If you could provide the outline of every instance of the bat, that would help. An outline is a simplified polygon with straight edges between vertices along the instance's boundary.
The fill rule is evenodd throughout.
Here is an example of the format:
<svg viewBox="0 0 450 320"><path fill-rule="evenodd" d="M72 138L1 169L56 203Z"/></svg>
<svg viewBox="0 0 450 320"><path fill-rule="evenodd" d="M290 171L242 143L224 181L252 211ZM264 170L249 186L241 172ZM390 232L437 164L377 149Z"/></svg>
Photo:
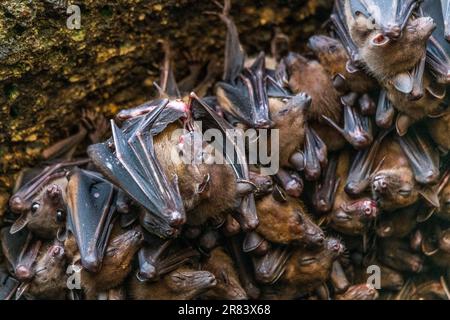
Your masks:
<svg viewBox="0 0 450 320"><path fill-rule="evenodd" d="M216 149L220 151L232 168L238 184L238 191L241 184L243 189L246 190L248 185L252 185L245 153L237 143L233 135L238 132L234 131L230 124L226 122L223 118L219 117L216 112L203 101L193 93L191 96L193 100L193 115L194 119L202 121L203 129L207 130L211 128L219 130L222 134L223 139L217 139L213 142ZM244 231L254 230L259 223L256 211L255 202L253 193L244 192L238 212L240 213L236 218L240 224Z"/></svg>
<svg viewBox="0 0 450 320"><path fill-rule="evenodd" d="M107 178L124 191L132 199L144 207L146 211L141 221L143 228L164 238L176 236L179 232L179 228L186 221L186 216L178 187L176 175L170 181L163 171L153 149L153 134L159 131L153 132L151 131L159 116L169 103L168 99L164 99L159 102L158 106L129 125L120 130L112 120L113 135L112 142L115 150L110 149L108 142L89 146L88 153L94 164ZM168 123L161 122L163 127Z"/></svg>
<svg viewBox="0 0 450 320"><path fill-rule="evenodd" d="M80 166L89 163L88 158L83 160L67 161L63 161L46 167L38 174L30 180L24 183L12 196L9 203L11 210L15 213L20 215L12 225L10 232L15 233L26 227L34 233L41 237L48 239L52 239L64 228L66 217L66 198L67 174L77 166Z"/></svg>

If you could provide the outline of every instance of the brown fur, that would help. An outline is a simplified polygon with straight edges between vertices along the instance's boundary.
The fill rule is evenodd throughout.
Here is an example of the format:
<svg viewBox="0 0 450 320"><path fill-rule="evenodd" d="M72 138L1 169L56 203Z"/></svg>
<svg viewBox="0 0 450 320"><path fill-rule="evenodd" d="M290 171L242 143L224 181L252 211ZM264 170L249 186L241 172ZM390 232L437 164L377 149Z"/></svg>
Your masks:
<svg viewBox="0 0 450 320"><path fill-rule="evenodd" d="M404 94L399 92L390 82L384 83L387 90L388 99L392 102L396 109L403 113L407 115L415 122L420 120L430 115L435 113L439 108L442 100L437 98L432 95L426 90L424 90L424 96L420 99L415 101L411 101L408 96ZM424 77L424 87L427 88L430 84L431 80L429 75L426 74Z"/></svg>
<svg viewBox="0 0 450 320"><path fill-rule="evenodd" d="M332 211L329 216L329 222L331 227L337 231L349 235L360 235L365 234L368 228L368 224L363 212L358 210L350 212L345 212L343 208L353 204L357 201L361 203L369 201L371 200L367 197L362 197L358 199L351 199L345 191L345 182L347 178L350 165L350 155L348 151L342 151L339 157L336 173L340 180L340 182L336 193ZM340 213L345 213L349 220L340 219Z"/></svg>
<svg viewBox="0 0 450 320"><path fill-rule="evenodd" d="M276 243L287 244L294 242L304 244L309 244L314 243L317 238L323 237L323 233L319 227L315 224L309 216L305 207L301 201L290 197L286 203L281 203L274 199L271 193L257 202L257 210L260 223L257 229L258 233L268 240Z"/></svg>
<svg viewBox="0 0 450 320"><path fill-rule="evenodd" d="M279 158L281 167L290 167L289 161L291 157L303 144L305 136L305 111L301 108L290 108L286 106L286 104L278 99L271 98L269 101L271 119L275 124L274 129L279 129Z"/></svg>
<svg viewBox="0 0 450 320"><path fill-rule="evenodd" d="M380 241L380 245L379 258L381 262L394 269L398 271L403 271L419 273L423 270L424 260L421 256L417 254L412 252L407 241L395 239L385 239Z"/></svg>
<svg viewBox="0 0 450 320"><path fill-rule="evenodd" d="M447 220L450 220L450 180L443 189L440 195L440 207L438 211L438 216Z"/></svg>
<svg viewBox="0 0 450 320"><path fill-rule="evenodd" d="M54 299L61 300L65 299L67 287L66 280L67 280L65 267L66 259L64 252L63 246L58 244L60 252L56 257L51 254L51 250L53 247L53 243L49 242L41 246L37 261L34 267L35 274L25 294L37 299Z"/></svg>
<svg viewBox="0 0 450 320"><path fill-rule="evenodd" d="M412 170L405 155L401 149L400 145L391 138L383 140L380 151L375 160L375 167L384 159L383 163L377 172L373 174L371 181L372 188L375 198L379 197L375 193L374 189L375 181L381 177L384 177L388 187L388 191L378 198L378 201L381 209L390 211L412 205L419 200L418 184L415 180ZM412 192L408 195L402 195L398 192L401 190L409 190Z"/></svg>
<svg viewBox="0 0 450 320"><path fill-rule="evenodd" d="M446 151L450 151L450 112L448 112L443 116L436 119L428 119L427 122L428 129L433 139L442 149Z"/></svg>
<svg viewBox="0 0 450 320"><path fill-rule="evenodd" d="M431 34L433 25L429 18L410 19L398 40L392 40L387 44L383 46L374 46L369 42L381 31L374 29L368 29L369 22L367 18L360 14L355 20L351 13L347 11L347 22L350 27L351 37L359 48L361 56L366 64L368 69L378 80L383 81L398 74L412 69L419 61L426 51L426 42Z"/></svg>
<svg viewBox="0 0 450 320"><path fill-rule="evenodd" d="M211 272L215 277L218 284L202 296L208 299L231 300L239 300L248 299L247 295L240 282L239 276L237 272L233 261L229 255L221 248L217 246L210 254L210 256L207 261L203 264L202 269Z"/></svg>
<svg viewBox="0 0 450 320"><path fill-rule="evenodd" d="M178 181L180 192L182 196L187 214L187 224L192 225L199 225L204 223L211 217L218 214L225 214L227 210L235 207L237 197L236 180L230 165L226 164L184 164L177 152L171 152L176 146L179 140L180 134L176 135L172 138L174 131L181 128L177 124L173 124L155 138L155 152L167 176L172 177L175 173L178 177ZM206 191L200 194L197 191L198 186L202 184L205 178L209 173L210 181ZM177 159L172 159L172 156L177 157Z"/></svg>
<svg viewBox="0 0 450 320"><path fill-rule="evenodd" d="M376 260L370 262L370 265L375 265L379 266L381 271L380 276L381 276L380 281L381 287L385 290L392 290L396 291L400 290L403 286L405 282L403 275L399 272L382 264ZM367 272L367 265L364 265L357 268L355 268L355 272L354 283L367 283L369 278L372 274Z"/></svg>
<svg viewBox="0 0 450 320"><path fill-rule="evenodd" d="M68 181L66 177L62 177L44 186L42 189L33 200L32 203L39 203L39 208L34 214L30 211L27 212L27 228L39 237L47 239L52 239L56 237L58 229L64 226L65 221L61 222L57 221L57 210L61 210L66 213L66 188ZM60 195L54 200L50 199L47 189L56 186L60 191Z"/></svg>
<svg viewBox="0 0 450 320"><path fill-rule="evenodd" d="M131 278L129 286L129 293L133 299L140 300L190 300L197 297L210 288L214 287L215 283L215 278L210 272L204 271L198 271L185 267L180 267L180 268L172 272L165 276L157 282L141 282L135 277ZM194 283L195 277L204 279L205 281L201 284Z"/></svg>
<svg viewBox="0 0 450 320"><path fill-rule="evenodd" d="M348 72L346 66L349 57L341 42L335 39L330 39L330 46L314 51L320 63L332 78L339 74L345 78L345 82L348 87L349 91L361 94L364 94L372 90L377 84L375 80L362 71L351 73ZM333 45L333 51L329 48Z"/></svg>
<svg viewBox="0 0 450 320"><path fill-rule="evenodd" d="M338 240L328 240L324 247L314 251L306 249L296 248L287 262L285 271L278 282L273 286L264 288L263 299L294 299L311 292L328 280L330 276L333 262L337 259L344 249ZM338 243L340 247L334 247L334 243ZM333 248L329 247L333 242ZM313 257L313 261L308 259ZM307 263L305 259L310 260Z"/></svg>
<svg viewBox="0 0 450 320"><path fill-rule="evenodd" d="M416 217L417 215L416 208L412 207L407 207L396 211L391 214L382 216L377 225L377 235L380 237L390 237L401 238L405 237L411 233L417 225L417 221Z"/></svg>
<svg viewBox="0 0 450 320"><path fill-rule="evenodd" d="M131 271L131 262L135 254L140 247L142 240L142 236L139 231L131 230L111 237L106 250L101 269L98 273L90 273L83 269L81 273L81 283L86 295L87 299L95 299L97 293L109 290L118 286L121 284Z"/></svg>
<svg viewBox="0 0 450 320"><path fill-rule="evenodd" d="M290 89L295 93L306 92L312 99L312 103L307 112L308 120L314 120L319 122L323 122L322 115L325 115L337 123L341 123L342 113L342 109L339 98L339 94L334 87L330 77L323 66L318 62L313 60L309 60L299 55L294 59L290 60L287 65L289 76L290 74L289 85Z"/></svg>
<svg viewBox="0 0 450 320"><path fill-rule="evenodd" d="M378 293L376 289L371 286L367 284L361 284L359 285L355 285L350 287L346 292L342 294L336 295L336 300L376 300L378 296Z"/></svg>
<svg viewBox="0 0 450 320"><path fill-rule="evenodd" d="M448 297L444 288L441 282L433 280L429 280L421 283L414 283L413 290L410 294L408 298L412 300L448 300Z"/></svg>

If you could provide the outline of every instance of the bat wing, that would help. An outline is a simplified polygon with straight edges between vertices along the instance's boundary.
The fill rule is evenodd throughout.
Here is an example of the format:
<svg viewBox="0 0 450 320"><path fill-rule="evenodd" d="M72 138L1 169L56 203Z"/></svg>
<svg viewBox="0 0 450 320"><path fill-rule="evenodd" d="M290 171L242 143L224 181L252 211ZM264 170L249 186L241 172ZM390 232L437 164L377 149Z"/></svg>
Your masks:
<svg viewBox="0 0 450 320"><path fill-rule="evenodd" d="M185 220L185 213L181 197L176 183L168 179L162 169L153 149L153 139L151 129L156 120L169 101L165 100L155 109L140 119L138 124L133 124L124 130L119 129L112 121L113 140L115 151L110 150L106 143L89 146L88 154L99 170L115 184L128 194L128 196L144 207L148 212L141 221L146 229L163 237L169 237L174 235L175 231L172 227L181 225Z"/></svg>
<svg viewBox="0 0 450 320"><path fill-rule="evenodd" d="M348 194L353 196L357 196L364 192L369 185L370 181L370 176L375 164L375 158L379 150L381 144L384 139L392 130L392 129L381 131L378 136L375 140L370 148L363 150L358 151L349 170L346 185L345 190Z"/></svg>
<svg viewBox="0 0 450 320"><path fill-rule="evenodd" d="M278 247L273 249L272 249L265 255L261 257L254 257L253 260L255 271L255 276L258 281L265 284L272 284L276 282L284 273L287 261L291 255L291 250L286 247Z"/></svg>
<svg viewBox="0 0 450 320"><path fill-rule="evenodd" d="M14 295L16 291L20 284L20 282L14 278L10 276L7 272L1 271L0 272L0 300L10 300Z"/></svg>
<svg viewBox="0 0 450 320"><path fill-rule="evenodd" d="M10 233L10 227L5 227L1 229L1 238L2 252L14 270L19 263L20 258L26 251L30 244L32 239L32 234L27 229L23 229L20 231L13 234Z"/></svg>
<svg viewBox="0 0 450 320"><path fill-rule="evenodd" d="M448 0L440 0L441 4L444 21L444 26L445 24L444 31L445 37L449 42L450 38L450 1Z"/></svg>
<svg viewBox="0 0 450 320"><path fill-rule="evenodd" d="M115 119L119 122L123 122L121 127L122 131L127 132L134 130L138 126L140 121L144 116L158 108L162 104L168 104L170 100L166 99L157 99L145 103L137 107L130 109L123 110L119 112ZM155 121L151 129L152 134L156 135L163 131L168 125L187 115L186 114L185 111L178 108L173 107L169 104L167 107L162 110L159 116Z"/></svg>
<svg viewBox="0 0 450 320"><path fill-rule="evenodd" d="M47 184L54 179L65 175L65 170L78 165L82 165L88 163L89 161L87 158L82 160L72 161L66 161L51 165L44 168L41 173L37 175L27 182L17 190L11 198L9 202L10 207L13 212L18 213L23 213L31 209L31 202L34 196Z"/></svg>
<svg viewBox="0 0 450 320"><path fill-rule="evenodd" d="M225 83L218 83L220 89L218 94L222 96L227 102L223 107L231 114L252 128L266 128L271 126L269 113L265 59L264 53L261 53L250 68L245 68L239 77L235 84Z"/></svg>
<svg viewBox="0 0 450 320"><path fill-rule="evenodd" d="M360 56L358 48L352 39L350 33L347 23L347 19L345 15L345 9L343 0L335 0L335 3L331 17L331 20L334 26L335 33L341 41L345 48L350 58L350 62L355 65L359 65L363 64L362 60Z"/></svg>
<svg viewBox="0 0 450 320"><path fill-rule="evenodd" d="M436 25L436 28L429 40L427 46L427 64L431 71L439 81L446 84L450 83L450 43L447 41L448 37L448 24L450 21L450 12L448 12L448 1L442 0L442 6L438 5L435 1L425 1L422 6L423 15L432 17Z"/></svg>
<svg viewBox="0 0 450 320"><path fill-rule="evenodd" d="M394 31L399 37L402 30L403 30L412 14L422 0L349 0L351 12L355 15L362 14L367 17L373 19L375 26L381 29L388 35Z"/></svg>
<svg viewBox="0 0 450 320"><path fill-rule="evenodd" d="M292 96L286 89L279 85L279 84L273 77L269 76L267 76L267 91L268 97L272 98L276 98L287 99L291 98Z"/></svg>
<svg viewBox="0 0 450 320"><path fill-rule="evenodd" d="M96 174L91 174L87 171L78 169L74 171L70 177L67 188L68 210L67 229L71 231L75 238L78 246L81 257L81 262L84 268L92 272L97 272L100 270L102 261L113 225L113 221L115 217L115 199L116 193L113 185L103 179L99 179Z"/></svg>
<svg viewBox="0 0 450 320"><path fill-rule="evenodd" d="M416 181L422 184L433 184L437 182L440 176L439 172L440 166L439 155L436 148L431 145L431 140L423 133L419 134L415 128L411 128L406 135L402 137L396 137L408 159L414 173Z"/></svg>
<svg viewBox="0 0 450 320"><path fill-rule="evenodd" d="M233 169L237 182L243 182L245 183L250 181L250 175L246 156L244 146L237 143L235 135L240 133L232 128L232 126L217 114L214 110L198 97L194 94L190 94L196 103L193 106L194 119L201 120L205 131L209 129L215 129L219 130L223 139L216 139L213 143L214 147L221 152L224 157ZM244 196L241 200L239 222L244 229L249 230L256 228L259 222L256 211L254 195L251 193Z"/></svg>
<svg viewBox="0 0 450 320"><path fill-rule="evenodd" d="M190 246L181 245L180 241L169 240L165 240L153 238L150 242L146 239L148 245L140 249L138 256L139 265L138 278L142 280L154 280L164 275L173 271L193 258L199 256L199 252L194 249Z"/></svg>

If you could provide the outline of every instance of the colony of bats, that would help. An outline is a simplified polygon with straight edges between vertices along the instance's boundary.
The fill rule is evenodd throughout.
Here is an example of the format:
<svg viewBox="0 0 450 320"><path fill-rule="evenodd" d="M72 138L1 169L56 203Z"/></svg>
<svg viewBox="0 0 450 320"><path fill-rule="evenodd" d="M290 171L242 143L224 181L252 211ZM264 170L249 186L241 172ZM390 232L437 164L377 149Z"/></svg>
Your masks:
<svg viewBox="0 0 450 320"><path fill-rule="evenodd" d="M227 29L224 69L220 82L213 62L176 83L173 73L170 44L163 40L161 48L165 52L157 98L141 106L119 112L110 124L102 117L86 111L78 133L45 150L42 165L23 171L18 180L1 232L0 298L5 299L392 299L450 299L450 168L447 155L450 148L450 115L447 88L450 78L450 9L448 0L336 0L329 24L329 34L309 38L309 51L302 54L290 51L289 37L276 29L269 53L248 58L240 43L238 31L230 14L230 0L226 0L215 12ZM279 129L278 149L280 169L274 176L262 176L261 163L249 164L246 153L230 136L230 129ZM213 144L202 140L200 148L191 148L208 128L222 132L223 141ZM379 281L367 282L374 265L379 272ZM88 141L87 151L78 148ZM208 160L222 158L225 164Z"/></svg>

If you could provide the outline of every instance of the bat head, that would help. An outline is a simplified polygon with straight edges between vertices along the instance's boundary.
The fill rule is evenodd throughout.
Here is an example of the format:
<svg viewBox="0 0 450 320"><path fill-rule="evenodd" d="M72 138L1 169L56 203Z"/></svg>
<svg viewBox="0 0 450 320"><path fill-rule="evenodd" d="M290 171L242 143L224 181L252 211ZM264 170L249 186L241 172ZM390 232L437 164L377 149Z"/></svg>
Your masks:
<svg viewBox="0 0 450 320"><path fill-rule="evenodd" d="M398 38L393 38L389 37L389 32L373 26L368 18L361 15L355 19L355 24L351 29L352 37L359 48L364 61L377 78L384 80L397 74L413 68L426 51L426 44L436 26L432 18L428 17L422 17L415 19L410 19Z"/></svg>
<svg viewBox="0 0 450 320"><path fill-rule="evenodd" d="M326 68L329 73L333 75L337 73L343 72L346 64L349 58L347 53L344 47L340 41L336 39L327 36L321 35L317 35L310 38L308 42L308 47L312 50L319 60L322 65Z"/></svg>
<svg viewBox="0 0 450 320"><path fill-rule="evenodd" d="M344 295L346 300L376 300L378 296L378 292L374 287L369 284L360 284L362 285L357 285L350 287Z"/></svg>
<svg viewBox="0 0 450 320"><path fill-rule="evenodd" d="M19 218L13 225L13 232L17 232L26 226L34 233L39 236L46 239L52 239L56 236L58 231L61 226L64 226L66 219L66 202L64 198L65 190L64 190L67 180L63 178L65 181L60 184L56 183L50 184L44 187L42 191L31 201L28 210L23 213L23 218Z"/></svg>
<svg viewBox="0 0 450 320"><path fill-rule="evenodd" d="M47 247L49 248L41 254L37 261L35 268L35 276L33 281L36 283L47 283L53 280L60 280L57 278L61 277L61 281L63 279L62 274L66 273L65 272L65 266L66 258L64 246L61 242L56 241Z"/></svg>
<svg viewBox="0 0 450 320"><path fill-rule="evenodd" d="M374 175L371 180L371 188L373 196L381 209L390 210L406 207L415 203L419 198L418 188L412 172L408 167L397 167L381 170Z"/></svg>
<svg viewBox="0 0 450 320"><path fill-rule="evenodd" d="M300 228L299 233L302 235L300 240L304 245L315 247L319 247L323 246L325 240L325 236L321 228L310 219L306 214L300 212L296 212L298 213L298 217L300 224Z"/></svg>
<svg viewBox="0 0 450 320"><path fill-rule="evenodd" d="M197 271L180 269L171 273L167 276L165 280L168 287L172 289L172 291L180 293L183 292L188 295L194 297L211 288L215 286L217 282L213 274L207 271Z"/></svg>
<svg viewBox="0 0 450 320"><path fill-rule="evenodd" d="M339 207L331 213L331 220L334 227L343 232L347 231L351 233L354 230L363 229L367 223L374 220L378 216L379 212L376 202L367 198L363 198L350 203L345 203Z"/></svg>

